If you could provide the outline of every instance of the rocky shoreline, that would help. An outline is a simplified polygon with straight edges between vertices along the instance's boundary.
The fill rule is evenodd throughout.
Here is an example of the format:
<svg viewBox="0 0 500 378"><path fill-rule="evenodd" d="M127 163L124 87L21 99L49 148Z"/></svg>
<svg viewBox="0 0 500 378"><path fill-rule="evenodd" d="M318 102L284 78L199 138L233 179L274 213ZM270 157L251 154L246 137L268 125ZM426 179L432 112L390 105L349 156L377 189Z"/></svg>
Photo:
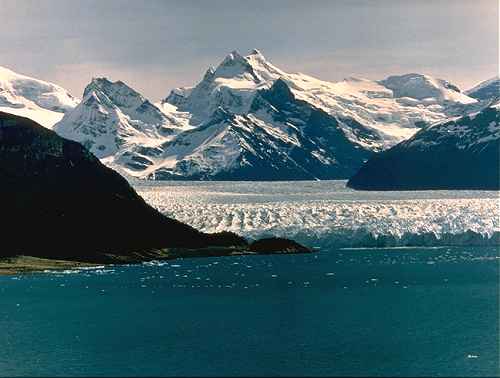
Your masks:
<svg viewBox="0 0 500 378"><path fill-rule="evenodd" d="M145 262L156 260L170 260L186 258L221 257L225 256L248 255L287 254L314 253L312 250L293 241L281 238L268 238L255 241L247 245L220 247L210 247L190 249L186 248L172 248L158 249L134 253L130 253L126 255L104 254L98 259L91 261L82 261L47 258L21 255L17 256L0 258L0 275L14 275L30 273L37 273L49 270L52 271L78 269L95 267L103 265L116 264L139 264Z"/></svg>
<svg viewBox="0 0 500 378"><path fill-rule="evenodd" d="M84 262L51 259L28 256L15 256L13 257L8 257L0 258L0 276L25 274L41 272L48 270L62 270L94 267L98 265Z"/></svg>

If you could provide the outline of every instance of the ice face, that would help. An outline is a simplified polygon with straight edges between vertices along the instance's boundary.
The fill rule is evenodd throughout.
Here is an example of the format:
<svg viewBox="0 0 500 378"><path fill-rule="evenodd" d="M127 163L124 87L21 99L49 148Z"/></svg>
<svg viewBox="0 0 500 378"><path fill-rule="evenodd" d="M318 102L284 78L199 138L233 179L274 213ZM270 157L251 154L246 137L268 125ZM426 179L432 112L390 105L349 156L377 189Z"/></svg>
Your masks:
<svg viewBox="0 0 500 378"><path fill-rule="evenodd" d="M437 191L403 192L362 192L345 189L345 181L325 181L319 182L303 181L299 182L218 182L138 183L134 186L146 200L161 211L206 232L233 231L248 237L260 237L271 234L293 238L312 246L329 247L359 247L409 245L427 245L432 246L446 244L472 245L494 243L490 237L500 230L500 220L495 216L499 210L498 193L491 191Z"/></svg>

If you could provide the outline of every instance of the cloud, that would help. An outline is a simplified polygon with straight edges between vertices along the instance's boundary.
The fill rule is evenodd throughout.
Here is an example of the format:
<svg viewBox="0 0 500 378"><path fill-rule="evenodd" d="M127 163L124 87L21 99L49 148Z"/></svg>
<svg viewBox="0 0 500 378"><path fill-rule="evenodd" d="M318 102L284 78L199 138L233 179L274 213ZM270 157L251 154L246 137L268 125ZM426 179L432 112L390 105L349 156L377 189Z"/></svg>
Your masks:
<svg viewBox="0 0 500 378"><path fill-rule="evenodd" d="M0 24L0 65L5 65L16 71L58 83L79 96L92 76L104 75L124 80L154 100L164 97L171 88L196 83L209 65L217 65L229 51L236 49L245 52L257 47L278 66L291 71L300 71L331 80L353 75L377 78L393 73L413 71L426 72L456 81L463 86L494 75L498 70L498 0L421 0L417 1L387 0L346 0L306 2L297 0L254 1L250 2L222 0L205 1L179 0L138 2L125 0L70 2L62 0L0 0L0 9L7 15Z"/></svg>

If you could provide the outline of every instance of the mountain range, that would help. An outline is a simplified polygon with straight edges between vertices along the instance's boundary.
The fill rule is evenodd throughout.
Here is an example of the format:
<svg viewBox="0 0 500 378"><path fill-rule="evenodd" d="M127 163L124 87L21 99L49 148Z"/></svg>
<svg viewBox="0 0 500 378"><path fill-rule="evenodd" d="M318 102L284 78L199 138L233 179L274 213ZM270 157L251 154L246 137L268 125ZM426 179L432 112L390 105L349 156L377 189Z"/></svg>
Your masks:
<svg viewBox="0 0 500 378"><path fill-rule="evenodd" d="M336 83L319 80L301 73L288 73L273 65L258 50L244 56L235 51L226 56L218 66L207 70L200 82L191 87L175 88L159 103L154 104L125 83L96 77L84 90L83 99L79 101L59 87L33 79L30 85L38 89L30 91L16 90L26 77L7 71L0 71L0 84L3 90L0 95L0 110L35 118L65 138L80 142L107 165L127 175L146 179L253 180L339 179L351 177L373 155L412 137L420 129L481 110L498 92L498 79L490 80L466 92L448 81L421 74L393 76L377 81L355 78L348 78Z"/></svg>

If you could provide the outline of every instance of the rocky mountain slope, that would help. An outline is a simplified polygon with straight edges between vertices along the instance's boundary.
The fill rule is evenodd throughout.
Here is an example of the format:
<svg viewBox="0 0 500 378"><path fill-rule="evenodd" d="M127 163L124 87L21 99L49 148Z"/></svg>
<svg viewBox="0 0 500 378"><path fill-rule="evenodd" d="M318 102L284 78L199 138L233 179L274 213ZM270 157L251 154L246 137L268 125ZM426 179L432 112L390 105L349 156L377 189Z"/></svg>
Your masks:
<svg viewBox="0 0 500 378"><path fill-rule="evenodd" d="M466 96L455 86L445 81L418 74L390 77L379 82L362 79L350 78L338 83L325 82L303 74L290 74L274 66L256 49L246 57L232 51L216 68L209 68L200 82L192 87L174 89L156 108L139 94L121 82L112 83L104 79L94 80L86 89L83 102L54 127L61 135L85 144L108 165L132 176L151 179L256 180L330 179L349 177L375 152L389 147L411 136L422 126L444 120L476 106L477 100Z"/></svg>
<svg viewBox="0 0 500 378"><path fill-rule="evenodd" d="M0 111L27 117L37 122L46 127L50 128L62 118L65 112L74 108L78 104L79 100L70 95L66 90L54 84L22 75L16 73L4 67L0 67Z"/></svg>
<svg viewBox="0 0 500 378"><path fill-rule="evenodd" d="M26 118L0 112L0 203L2 210L2 245L0 257L23 255L84 261L114 261L118 257L142 259L150 251L161 248L197 249L188 253L199 256L212 253L228 253L223 251L205 252L199 248L219 246L238 246L246 249L246 241L232 233L210 234L202 233L182 223L164 216L148 205L144 201L119 174L103 165L99 160L78 143L61 138L51 131ZM283 250L299 251L294 243L280 243ZM274 251L274 243L268 251ZM307 251L300 245L300 251Z"/></svg>
<svg viewBox="0 0 500 378"><path fill-rule="evenodd" d="M377 190L459 189L479 189L498 190L500 186L500 101L485 107L480 111L473 113L425 128L408 140L404 141L392 148L375 155L349 180L348 186L356 189Z"/></svg>

